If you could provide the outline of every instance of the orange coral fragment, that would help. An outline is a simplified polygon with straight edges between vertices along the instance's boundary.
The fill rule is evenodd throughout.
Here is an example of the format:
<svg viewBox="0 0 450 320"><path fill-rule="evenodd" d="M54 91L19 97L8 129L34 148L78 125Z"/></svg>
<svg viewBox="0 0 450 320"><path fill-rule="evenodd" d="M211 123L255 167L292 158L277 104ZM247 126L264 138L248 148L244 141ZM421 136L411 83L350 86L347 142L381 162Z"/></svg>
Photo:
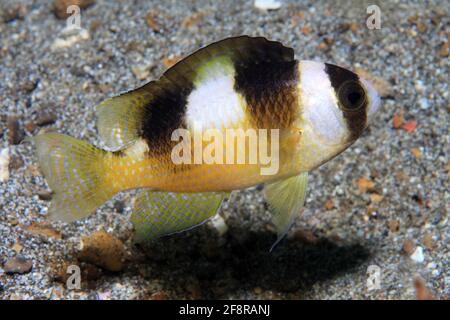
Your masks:
<svg viewBox="0 0 450 320"><path fill-rule="evenodd" d="M333 210L331 209L335 208L334 202L330 199L328 199L325 204L325 209L328 210Z"/></svg>
<svg viewBox="0 0 450 320"><path fill-rule="evenodd" d="M413 148L412 147L411 152L414 156L415 158L419 159L421 156L421 152L419 148Z"/></svg>
<svg viewBox="0 0 450 320"><path fill-rule="evenodd" d="M384 198L383 196L375 193L373 194L371 194L370 197L372 203L380 203Z"/></svg>
<svg viewBox="0 0 450 320"><path fill-rule="evenodd" d="M359 178L357 183L359 191L362 193L366 192L373 189L375 185L374 182L366 178L362 177L363 178Z"/></svg>
<svg viewBox="0 0 450 320"><path fill-rule="evenodd" d="M394 115L393 122L393 128L398 129L400 129L402 126L404 121L403 114L404 113L398 113Z"/></svg>
<svg viewBox="0 0 450 320"><path fill-rule="evenodd" d="M166 68L169 68L176 64L181 58L177 56L170 58L165 58L163 59L163 63Z"/></svg>
<svg viewBox="0 0 450 320"><path fill-rule="evenodd" d="M417 122L415 121L408 121L407 123L403 124L402 128L408 133L410 133L414 132L417 126Z"/></svg>

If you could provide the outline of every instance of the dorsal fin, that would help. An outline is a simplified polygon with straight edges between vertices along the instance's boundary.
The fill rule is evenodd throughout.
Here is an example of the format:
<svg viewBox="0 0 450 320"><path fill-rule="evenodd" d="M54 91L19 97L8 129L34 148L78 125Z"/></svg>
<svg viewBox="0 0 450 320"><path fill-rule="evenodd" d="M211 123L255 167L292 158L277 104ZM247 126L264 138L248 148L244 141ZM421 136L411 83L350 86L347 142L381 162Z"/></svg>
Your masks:
<svg viewBox="0 0 450 320"><path fill-rule="evenodd" d="M189 81L193 81L199 69L202 65L219 56L225 56L231 59L234 64L258 64L262 62L285 62L294 60L294 52L292 48L286 47L279 42L267 40L263 37L238 36L224 39L209 45L196 51L178 62L164 73L162 77L166 78L173 82L179 81L180 77Z"/></svg>
<svg viewBox="0 0 450 320"><path fill-rule="evenodd" d="M142 119L145 109L145 105L151 100L152 96L146 89L147 86L151 86L151 82L144 86L132 91L127 92L106 100L96 107L97 126L100 139L104 142L105 145L115 151L137 140L141 132L141 125Z"/></svg>
<svg viewBox="0 0 450 320"><path fill-rule="evenodd" d="M280 42L270 41L262 37L239 36L225 39L211 44L197 51L183 59L167 70L158 80L150 82L141 87L104 101L96 108L98 130L101 140L110 148L116 150L124 147L141 137L145 137L152 148L152 140L170 139L170 132L181 126L182 121L185 111L187 97L193 89L200 72L208 72L208 68L202 68L214 59L223 57L234 66L255 65L264 62L285 62L294 60L294 49L283 46Z"/></svg>

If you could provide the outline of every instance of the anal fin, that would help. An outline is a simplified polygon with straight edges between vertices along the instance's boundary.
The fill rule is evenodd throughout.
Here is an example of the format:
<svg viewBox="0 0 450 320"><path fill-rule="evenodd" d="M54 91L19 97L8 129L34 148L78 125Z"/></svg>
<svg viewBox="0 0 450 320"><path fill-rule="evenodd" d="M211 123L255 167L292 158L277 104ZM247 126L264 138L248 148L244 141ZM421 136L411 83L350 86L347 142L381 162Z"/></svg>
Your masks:
<svg viewBox="0 0 450 320"><path fill-rule="evenodd" d="M275 246L280 242L287 233L304 204L306 195L308 174L306 171L305 173L277 182L265 185L265 198L273 212L273 222L276 227L278 236L276 241L272 246L270 250L272 251Z"/></svg>
<svg viewBox="0 0 450 320"><path fill-rule="evenodd" d="M135 229L135 241L140 243L166 235L187 230L199 225L215 215L222 201L228 194L224 192L194 193L181 193L155 192L148 190L144 190L138 196L135 203L131 220Z"/></svg>

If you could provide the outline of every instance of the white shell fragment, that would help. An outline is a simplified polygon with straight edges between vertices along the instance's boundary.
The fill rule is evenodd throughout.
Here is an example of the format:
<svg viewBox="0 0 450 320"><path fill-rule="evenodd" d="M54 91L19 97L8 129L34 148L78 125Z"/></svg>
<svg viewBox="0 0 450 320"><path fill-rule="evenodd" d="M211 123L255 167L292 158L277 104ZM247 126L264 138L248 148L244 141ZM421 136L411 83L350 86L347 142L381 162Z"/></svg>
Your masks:
<svg viewBox="0 0 450 320"><path fill-rule="evenodd" d="M0 151L0 182L4 182L8 180L9 178L9 160L10 162L9 149L7 148L5 148Z"/></svg>
<svg viewBox="0 0 450 320"><path fill-rule="evenodd" d="M217 214L210 220L211 225L216 229L219 235L219 236L223 236L228 231L228 227L225 221L222 217L221 215Z"/></svg>
<svg viewBox="0 0 450 320"><path fill-rule="evenodd" d="M424 259L423 248L419 246L415 249L415 251L411 254L410 258L414 261L418 263L423 263L424 261Z"/></svg>
<svg viewBox="0 0 450 320"><path fill-rule="evenodd" d="M254 6L259 9L264 10L276 10L280 8L282 4L280 1L274 0L255 0L254 2Z"/></svg>
<svg viewBox="0 0 450 320"><path fill-rule="evenodd" d="M90 37L89 33L86 29L76 28L65 28L60 34L58 38L55 39L52 45L52 49L55 50L66 48L70 47L79 42L84 40L88 40Z"/></svg>

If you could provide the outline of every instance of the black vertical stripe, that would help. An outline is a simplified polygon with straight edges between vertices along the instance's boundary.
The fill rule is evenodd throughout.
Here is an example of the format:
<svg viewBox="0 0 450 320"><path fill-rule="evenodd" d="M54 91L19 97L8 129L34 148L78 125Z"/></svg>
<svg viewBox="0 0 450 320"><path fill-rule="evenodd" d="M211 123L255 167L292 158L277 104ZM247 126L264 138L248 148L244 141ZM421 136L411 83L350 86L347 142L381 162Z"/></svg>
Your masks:
<svg viewBox="0 0 450 320"><path fill-rule="evenodd" d="M258 127L287 128L294 120L294 116L297 105L298 63L295 59L291 61L264 61L257 63L241 61L235 64L235 90L244 96L246 101L249 115Z"/></svg>
<svg viewBox="0 0 450 320"><path fill-rule="evenodd" d="M185 81L179 85L174 85L167 80L162 83L154 84L159 86L159 90L154 90L154 95L150 102L146 105L142 125L142 136L146 141L149 147L149 152L154 155L167 152L168 148L172 147L171 135L176 129L183 128L187 128L184 122L184 118L186 111L188 97L193 89L193 84Z"/></svg>
<svg viewBox="0 0 450 320"><path fill-rule="evenodd" d="M367 95L363 86L359 79L358 75L344 68L331 64L325 63L325 71L328 75L329 79L339 103L350 134L349 140L354 140L360 136L367 124L367 114L368 100L367 96L363 97L362 104L353 110L346 107L347 101L342 101L341 90L347 85L352 82L361 91L363 95ZM354 97L350 97L351 100Z"/></svg>

